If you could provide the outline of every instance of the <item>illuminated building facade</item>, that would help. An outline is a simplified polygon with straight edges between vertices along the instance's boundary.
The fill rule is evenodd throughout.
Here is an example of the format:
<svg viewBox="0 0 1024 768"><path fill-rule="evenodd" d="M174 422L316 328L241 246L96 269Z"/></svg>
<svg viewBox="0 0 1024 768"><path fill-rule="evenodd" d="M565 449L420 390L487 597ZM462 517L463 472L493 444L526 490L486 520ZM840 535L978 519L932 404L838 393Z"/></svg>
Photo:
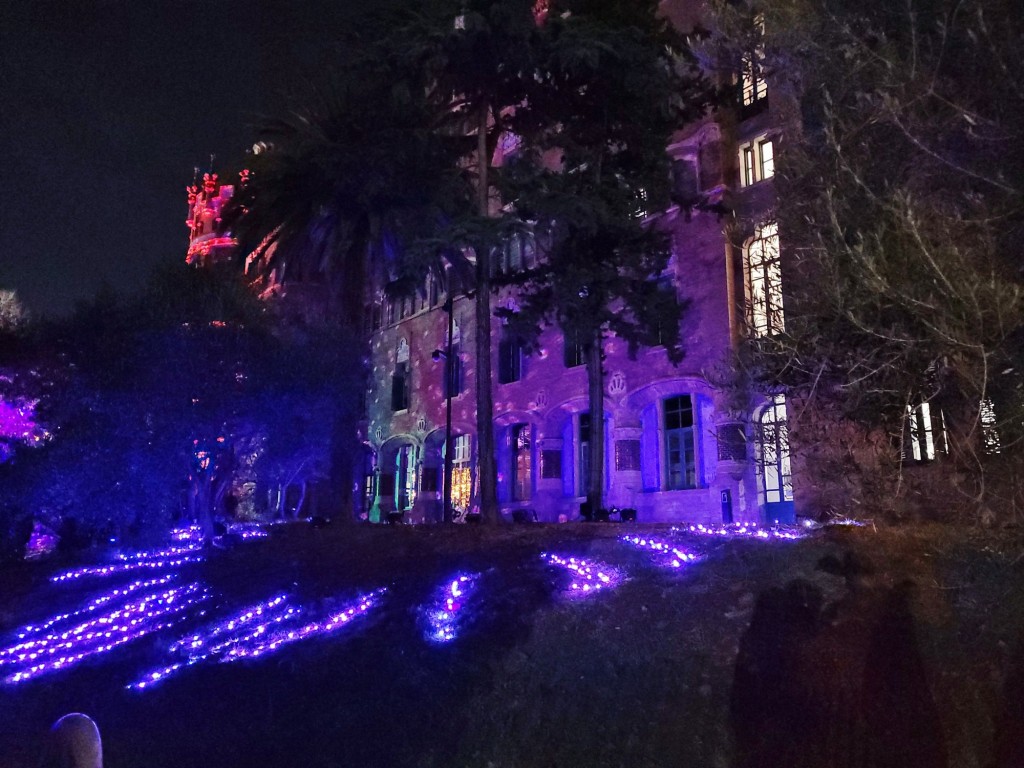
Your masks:
<svg viewBox="0 0 1024 768"><path fill-rule="evenodd" d="M775 163L784 119L773 100L771 81L760 69L761 51L753 50L735 73L736 105L678 131L669 145L676 199L693 203L650 214L672 234L673 256L663 276L689 304L680 324L685 358L674 367L661 347L643 349L631 360L624 341L610 337L605 347L605 505L636 510L639 520L699 523L723 521L792 521L795 511L785 397L758 398L723 383L722 369L742 335L768 335L784 329L780 234L773 218ZM441 520L447 407L450 397L452 448L451 499L457 513L474 509L477 495L473 300L432 278L413 297L387 298L381 285L370 287L367 330L369 374L364 424L363 512L375 522L393 515L411 523ZM532 355L494 319L491 338L498 500L502 514L546 521L576 518L585 499L591 434L586 372L580 348L557 328L546 329ZM220 208L233 192L212 176L190 189L190 263L214 263L230 250L232 240L216 235ZM526 240L509 243L496 267L506 273L528 268L539 255ZM683 29L694 24L693 2L668 0L664 12ZM516 306L515 288L503 288L491 297L494 308ZM285 288L271 277L263 296L283 294ZM501 164L503 147L499 144L494 164ZM303 300L301 306L322 306L322 302Z"/></svg>
<svg viewBox="0 0 1024 768"><path fill-rule="evenodd" d="M189 243L186 258L188 264L206 267L226 261L233 254L236 243L230 235L224 233L220 225L222 210L234 193L234 186L220 184L218 173L204 173L200 184L198 179L190 186L186 188L189 210L186 225L189 230Z"/></svg>
<svg viewBox="0 0 1024 768"><path fill-rule="evenodd" d="M669 147L676 198L702 204L651 214L672 231L673 256L664 276L690 304L680 322L686 358L674 367L663 348L644 349L632 360L622 339L610 338L605 349L605 505L635 510L644 521L788 521L794 518L793 474L787 426L787 403L782 395L767 399L732 390L716 375L743 334L767 335L784 329L780 235L773 217L775 160L781 136L770 81L760 69L761 52L754 50L736 76L737 104L676 133ZM472 506L476 488L474 324L472 300L453 289L453 360L446 360L448 325L445 286L428 282L415 297L388 299L380 289L371 299L370 368L365 441L370 459L364 486L371 520L397 512L413 523L442 519L446 394L451 393L453 450L452 499L457 512ZM499 505L503 515L546 521L577 518L586 496L590 432L586 370L580 349L556 327L543 332L537 353L527 355L496 317L492 330L494 416ZM506 272L528 268L537 255L526 241L509 243L497 268ZM515 289L505 288L493 295L493 307L515 307ZM691 23L686 2L665 4L676 23ZM494 164L502 163L500 144Z"/></svg>

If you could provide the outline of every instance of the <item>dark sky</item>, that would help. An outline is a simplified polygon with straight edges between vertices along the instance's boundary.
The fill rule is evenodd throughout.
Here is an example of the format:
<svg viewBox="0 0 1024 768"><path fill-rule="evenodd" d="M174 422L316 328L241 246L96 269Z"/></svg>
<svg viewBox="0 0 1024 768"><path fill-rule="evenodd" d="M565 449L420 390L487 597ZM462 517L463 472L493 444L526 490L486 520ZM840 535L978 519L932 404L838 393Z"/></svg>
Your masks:
<svg viewBox="0 0 1024 768"><path fill-rule="evenodd" d="M217 170L232 178L243 165L259 116L280 113L295 84L317 72L358 0L33 0L0 4L0 289L15 289L34 315L61 314L89 296L104 282L128 291L141 285L153 263L183 257L187 243L185 186L190 183L195 165L205 171L212 152Z"/></svg>

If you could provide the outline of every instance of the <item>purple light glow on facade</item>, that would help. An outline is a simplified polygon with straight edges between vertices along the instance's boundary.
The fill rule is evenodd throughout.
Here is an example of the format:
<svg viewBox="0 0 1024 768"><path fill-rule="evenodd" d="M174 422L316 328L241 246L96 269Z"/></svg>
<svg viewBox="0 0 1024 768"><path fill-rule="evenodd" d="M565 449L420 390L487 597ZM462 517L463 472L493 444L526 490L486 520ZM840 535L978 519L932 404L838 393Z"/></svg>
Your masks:
<svg viewBox="0 0 1024 768"><path fill-rule="evenodd" d="M81 623L64 632L44 634L0 650L0 665L13 665L17 670L4 679L7 684L19 683L47 673L70 667L89 657L107 653L119 646L174 625L185 611L210 597L209 590L197 582L184 586L144 595L132 602L126 602L103 615Z"/></svg>
<svg viewBox="0 0 1024 768"><path fill-rule="evenodd" d="M435 599L423 612L427 626L424 636L426 640L438 643L446 643L454 640L459 631L460 625L465 622L467 605L476 590L479 574L459 574L438 590Z"/></svg>
<svg viewBox="0 0 1024 768"><path fill-rule="evenodd" d="M550 564L570 572L572 580L566 592L569 596L574 598L587 597L598 592L618 586L622 579L622 575L614 568L604 563L587 561L581 558L570 557L566 558L545 552L541 557Z"/></svg>
<svg viewBox="0 0 1024 768"><path fill-rule="evenodd" d="M627 535L622 537L622 540L644 550L651 552L657 559L660 564L666 567L678 568L698 560L698 556L680 549L672 543L653 538L636 535Z"/></svg>

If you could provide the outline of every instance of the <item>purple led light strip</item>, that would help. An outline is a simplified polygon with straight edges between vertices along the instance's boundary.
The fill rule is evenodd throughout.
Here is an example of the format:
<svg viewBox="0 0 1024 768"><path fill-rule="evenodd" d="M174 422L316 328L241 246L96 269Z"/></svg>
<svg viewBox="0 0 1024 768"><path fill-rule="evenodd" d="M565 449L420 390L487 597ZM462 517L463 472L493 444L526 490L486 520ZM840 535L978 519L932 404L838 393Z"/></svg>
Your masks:
<svg viewBox="0 0 1024 768"><path fill-rule="evenodd" d="M182 587L175 587L163 592L144 596L136 602L126 603L105 615L90 620L60 634L53 633L24 642L3 650L0 664L20 665L19 670L5 678L6 683L19 683L45 673L70 666L90 656L105 653L119 646L175 624L187 609L209 598L209 591L198 582Z"/></svg>
<svg viewBox="0 0 1024 768"><path fill-rule="evenodd" d="M678 548L674 544L653 538L636 535L624 535L621 540L648 551L659 557L667 567L679 568L686 564L695 562L698 558L695 554L687 552Z"/></svg>
<svg viewBox="0 0 1024 768"><path fill-rule="evenodd" d="M428 628L424 635L427 640L442 643L450 642L456 637L460 620L465 614L465 609L468 600L475 590L479 574L459 574L440 589L437 597L425 613Z"/></svg>

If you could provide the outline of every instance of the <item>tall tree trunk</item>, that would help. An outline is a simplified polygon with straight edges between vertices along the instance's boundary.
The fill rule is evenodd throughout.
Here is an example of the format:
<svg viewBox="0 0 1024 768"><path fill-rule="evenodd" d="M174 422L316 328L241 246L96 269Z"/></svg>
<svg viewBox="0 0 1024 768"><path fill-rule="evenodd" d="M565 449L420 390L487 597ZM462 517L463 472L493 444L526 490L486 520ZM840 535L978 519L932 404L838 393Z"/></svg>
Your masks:
<svg viewBox="0 0 1024 768"><path fill-rule="evenodd" d="M210 545L216 534L213 516L213 486L212 479L207 472L193 474L193 495L197 522L201 528L204 544Z"/></svg>
<svg viewBox="0 0 1024 768"><path fill-rule="evenodd" d="M589 456L590 460L589 475L587 479L587 497L595 516L603 507L604 468L605 464L604 406L603 333L599 327L593 337L586 345L585 352L588 386L588 397L590 420Z"/></svg>
<svg viewBox="0 0 1024 768"><path fill-rule="evenodd" d="M496 489L497 483L493 421L493 406L491 350L490 260L491 256L489 244L482 244L476 251L476 275L475 316L476 324L475 341L476 363L476 420L478 440L478 467L480 483L480 510L482 521L492 523L498 521L498 510ZM489 216L488 193L488 172L490 159L487 150L487 132L489 109L486 103L480 107L477 129L478 198L478 214L483 217Z"/></svg>

